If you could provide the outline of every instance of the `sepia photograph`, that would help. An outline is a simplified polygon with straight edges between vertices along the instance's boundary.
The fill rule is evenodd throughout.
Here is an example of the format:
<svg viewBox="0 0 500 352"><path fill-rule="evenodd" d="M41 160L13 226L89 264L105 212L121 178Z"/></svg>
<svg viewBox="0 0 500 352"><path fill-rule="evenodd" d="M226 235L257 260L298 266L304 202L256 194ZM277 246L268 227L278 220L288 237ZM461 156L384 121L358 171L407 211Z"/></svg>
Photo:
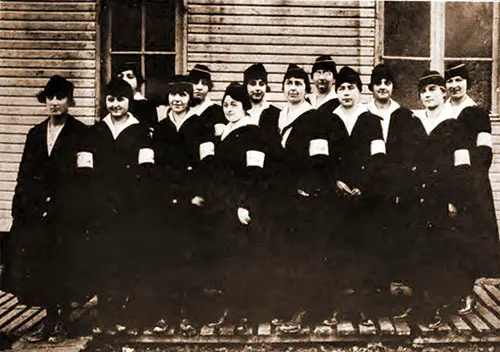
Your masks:
<svg viewBox="0 0 500 352"><path fill-rule="evenodd" d="M398 0L0 0L0 351L135 352L500 352L500 1Z"/></svg>

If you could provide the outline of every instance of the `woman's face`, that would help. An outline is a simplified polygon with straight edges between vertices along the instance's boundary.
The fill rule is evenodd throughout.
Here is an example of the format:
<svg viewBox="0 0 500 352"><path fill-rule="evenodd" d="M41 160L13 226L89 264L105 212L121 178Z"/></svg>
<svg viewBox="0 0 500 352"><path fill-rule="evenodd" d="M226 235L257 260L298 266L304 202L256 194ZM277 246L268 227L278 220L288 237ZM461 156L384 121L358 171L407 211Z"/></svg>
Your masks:
<svg viewBox="0 0 500 352"><path fill-rule="evenodd" d="M306 89L306 85L304 80L300 78L291 77L286 79L284 83L284 93L286 98L289 103L295 104L300 103L305 100Z"/></svg>
<svg viewBox="0 0 500 352"><path fill-rule="evenodd" d="M118 74L118 78L122 79L129 84L134 92L137 91L138 87L138 83L137 79L132 70L125 70Z"/></svg>
<svg viewBox="0 0 500 352"><path fill-rule="evenodd" d="M204 102L209 91L209 86L208 82L204 79L200 79L198 82L193 85L194 92L193 93L195 98L199 99L200 101Z"/></svg>
<svg viewBox="0 0 500 352"><path fill-rule="evenodd" d="M432 110L444 104L445 97L445 93L441 86L434 84L429 84L423 87L420 93L420 97L423 104L426 109Z"/></svg>
<svg viewBox="0 0 500 352"><path fill-rule="evenodd" d="M338 99L341 105L345 108L349 108L354 106L358 104L360 97L360 92L357 85L349 82L346 82L341 84L341 85L337 87L337 93Z"/></svg>
<svg viewBox="0 0 500 352"><path fill-rule="evenodd" d="M46 105L48 112L49 116L57 116L66 114L68 111L69 105L69 101L68 97L60 96L62 95L56 95L54 96L46 96Z"/></svg>
<svg viewBox="0 0 500 352"><path fill-rule="evenodd" d="M110 95L106 95L106 105L107 109L111 116L118 119L127 115L129 108L129 99L128 99L124 97Z"/></svg>
<svg viewBox="0 0 500 352"><path fill-rule="evenodd" d="M242 102L235 100L230 96L226 95L223 102L223 108L224 114L226 118L229 122L236 122L242 118L245 114L245 113Z"/></svg>
<svg viewBox="0 0 500 352"><path fill-rule="evenodd" d="M456 76L449 78L446 82L446 88L448 92L451 99L455 100L459 100L465 96L467 88L467 80L460 76Z"/></svg>
<svg viewBox="0 0 500 352"><path fill-rule="evenodd" d="M186 92L178 92L174 94L171 93L168 95L169 105L173 112L180 114L186 111L187 111L190 97L188 93Z"/></svg>

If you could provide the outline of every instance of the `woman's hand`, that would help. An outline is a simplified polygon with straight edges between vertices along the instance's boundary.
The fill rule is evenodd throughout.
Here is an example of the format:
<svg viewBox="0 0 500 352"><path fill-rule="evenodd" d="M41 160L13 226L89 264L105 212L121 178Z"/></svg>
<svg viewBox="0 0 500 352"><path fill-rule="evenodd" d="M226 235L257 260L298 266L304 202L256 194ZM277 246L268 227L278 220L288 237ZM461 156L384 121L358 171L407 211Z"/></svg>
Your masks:
<svg viewBox="0 0 500 352"><path fill-rule="evenodd" d="M352 189L345 183L343 181L337 180L336 183L337 188L341 191L342 195L350 197L355 196L359 196L361 195L361 191L357 188L352 188Z"/></svg>
<svg viewBox="0 0 500 352"><path fill-rule="evenodd" d="M451 203L448 203L448 214L450 218L455 218L457 215L457 210L456 206Z"/></svg>
<svg viewBox="0 0 500 352"><path fill-rule="evenodd" d="M244 225L248 225L251 220L249 210L245 209L247 208L240 207L237 209L237 213L239 221Z"/></svg>

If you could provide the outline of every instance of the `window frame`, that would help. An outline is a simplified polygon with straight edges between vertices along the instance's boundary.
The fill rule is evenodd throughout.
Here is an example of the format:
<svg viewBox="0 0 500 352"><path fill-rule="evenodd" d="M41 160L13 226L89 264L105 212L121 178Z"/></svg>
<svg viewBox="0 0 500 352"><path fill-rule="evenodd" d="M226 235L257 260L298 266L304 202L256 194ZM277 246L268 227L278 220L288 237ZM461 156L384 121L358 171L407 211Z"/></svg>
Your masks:
<svg viewBox="0 0 500 352"><path fill-rule="evenodd" d="M126 54L140 55L141 59L141 74L146 78L145 71L145 59L147 55L175 55L175 74L181 74L187 70L187 16L188 0L175 0L175 51L150 51L145 49L145 16L144 5L146 0L141 0L141 49L138 51L113 51L111 47L112 40L111 19L112 14L107 5L107 0L97 0L96 3L98 13L96 17L97 21L96 26L97 31L96 40L96 53L99 55L96 58L96 64L97 76L101 78L96 82L96 91L97 101L102 94L101 89L111 78L112 74L112 56ZM141 93L145 96L146 87L144 84L141 88ZM99 104L97 103L97 115L99 118Z"/></svg>
<svg viewBox="0 0 500 352"><path fill-rule="evenodd" d="M444 73L445 61L480 61L492 63L491 86L491 117L496 120L500 120L499 114L500 88L499 84L500 80L500 57L499 53L500 47L500 2L493 2L492 50L492 56L487 58L483 57L460 57L462 58L444 56L445 42L445 13L446 1L430 1L430 14L431 18L430 27L430 57L402 56L390 56L384 54L384 29L385 20L384 15L385 1L376 1L375 47L374 50L375 54L374 63L375 65L382 62L386 59L397 60L412 60L419 61L430 60L430 70L436 70Z"/></svg>

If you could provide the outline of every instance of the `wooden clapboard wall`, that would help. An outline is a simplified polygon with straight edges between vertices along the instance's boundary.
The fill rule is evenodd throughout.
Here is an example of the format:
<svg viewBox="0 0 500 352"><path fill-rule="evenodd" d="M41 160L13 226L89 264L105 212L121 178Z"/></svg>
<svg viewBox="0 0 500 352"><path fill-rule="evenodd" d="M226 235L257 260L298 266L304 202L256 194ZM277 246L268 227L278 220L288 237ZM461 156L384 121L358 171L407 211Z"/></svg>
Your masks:
<svg viewBox="0 0 500 352"><path fill-rule="evenodd" d="M70 113L86 123L92 123L95 115L96 69L96 5L94 0L83 0L19 1L1 0L0 5L0 231L8 231L11 225L10 210L17 173L27 132L35 124L46 118L45 106L38 102L35 96L44 86L52 74L59 74L74 82L76 107L70 108Z"/></svg>
<svg viewBox="0 0 500 352"><path fill-rule="evenodd" d="M316 57L323 54L332 55L339 68L344 65L351 66L362 74L362 82L368 83L374 60L375 22L375 1L294 0L188 0L187 54L188 70L198 63L207 64L213 72L214 88L211 98L219 102L227 84L232 81L242 81L244 69L255 62L263 62L268 71L271 91L267 99L274 102L284 102L281 86L283 76L289 63L295 63L303 67L309 74ZM368 93L366 85L363 92Z"/></svg>

